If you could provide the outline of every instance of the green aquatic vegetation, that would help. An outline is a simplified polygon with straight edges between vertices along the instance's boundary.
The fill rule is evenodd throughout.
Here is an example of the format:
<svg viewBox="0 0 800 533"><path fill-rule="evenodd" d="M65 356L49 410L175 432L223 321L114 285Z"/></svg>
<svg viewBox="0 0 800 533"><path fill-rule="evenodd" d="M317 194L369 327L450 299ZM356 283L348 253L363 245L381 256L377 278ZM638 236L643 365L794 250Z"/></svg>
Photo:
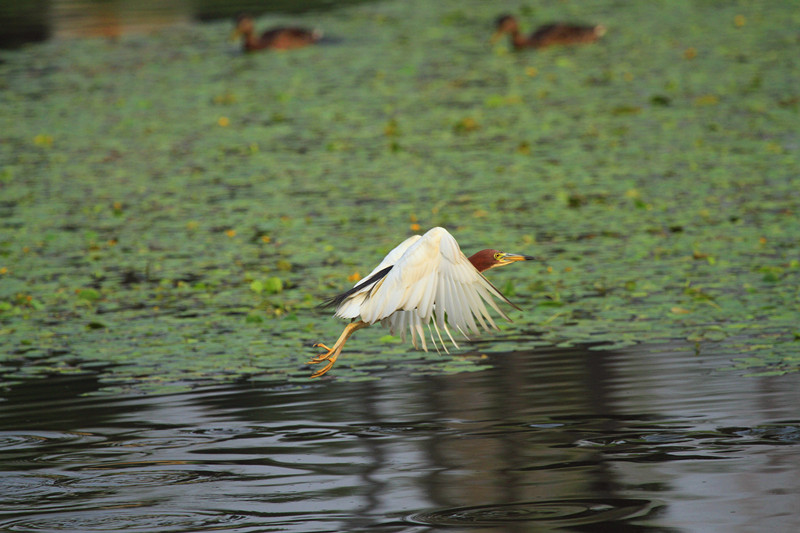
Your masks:
<svg viewBox="0 0 800 533"><path fill-rule="evenodd" d="M537 2L518 12L530 19L580 18L606 24L610 31L597 45L511 53L506 42L487 44L496 9L488 3L388 1L314 15L314 21L338 42L288 53L239 54L223 40L230 23L211 23L111 41L88 39L45 43L2 54L0 112L0 323L4 379L55 372L95 371L108 389L163 391L213 380L281 378L304 383L312 343L335 340L343 325L315 305L349 286L416 227L447 226L467 252L490 246L535 255L541 262L488 275L523 311L511 311L513 323L450 354L418 353L377 326L357 333L335 370L338 379L365 379L384 366L407 372L454 372L482 368L481 353L587 343L600 350L678 340L752 374L796 372L800 276L797 174L798 91L791 74L799 68L789 21L798 16L789 5L678 4L653 14L648 3L572 5Z"/></svg>

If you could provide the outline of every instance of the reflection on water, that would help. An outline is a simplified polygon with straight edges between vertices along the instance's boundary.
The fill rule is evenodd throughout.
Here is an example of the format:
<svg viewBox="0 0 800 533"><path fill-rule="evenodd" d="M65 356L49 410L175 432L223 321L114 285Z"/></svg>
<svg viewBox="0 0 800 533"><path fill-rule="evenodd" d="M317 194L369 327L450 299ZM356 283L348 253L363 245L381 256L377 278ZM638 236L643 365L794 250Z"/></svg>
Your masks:
<svg viewBox="0 0 800 533"><path fill-rule="evenodd" d="M186 394L150 397L110 397L90 395L97 387L91 378L32 383L5 392L0 408L0 530L17 531L433 531L529 531L532 526L583 531L592 524L612 526L614 531L728 531L793 530L800 487L798 389L796 376L749 379L715 370L721 361L700 361L693 353L664 349L656 353L561 350L510 353L494 357L492 370L451 376L407 376L386 372L380 380L346 384L333 380L300 385L242 385L204 389Z"/></svg>

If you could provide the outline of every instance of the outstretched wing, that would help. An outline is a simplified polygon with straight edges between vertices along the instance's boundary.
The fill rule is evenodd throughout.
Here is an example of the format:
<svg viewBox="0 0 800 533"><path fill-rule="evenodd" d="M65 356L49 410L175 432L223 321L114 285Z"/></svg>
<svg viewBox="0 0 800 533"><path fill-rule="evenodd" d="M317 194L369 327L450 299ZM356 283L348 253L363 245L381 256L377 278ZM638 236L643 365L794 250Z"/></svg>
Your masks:
<svg viewBox="0 0 800 533"><path fill-rule="evenodd" d="M443 228L433 228L411 245L382 279L375 282L361 304L361 319L368 323L384 319L394 331L410 329L415 346L417 334L421 339L423 348L426 348L422 326L432 321L440 340L443 329L452 342L448 326L466 334L467 330L478 334L481 328L488 330L496 326L486 306L487 303L504 318L509 319L494 302L495 297L508 302L496 288L478 272L461 251L455 239Z"/></svg>
<svg viewBox="0 0 800 533"><path fill-rule="evenodd" d="M420 239L421 235L414 235L404 241L389 252L378 266L349 290L324 303L322 306L337 305L335 316L342 318L357 318L361 313L361 307L371 288L388 274L394 264L398 261L408 248Z"/></svg>

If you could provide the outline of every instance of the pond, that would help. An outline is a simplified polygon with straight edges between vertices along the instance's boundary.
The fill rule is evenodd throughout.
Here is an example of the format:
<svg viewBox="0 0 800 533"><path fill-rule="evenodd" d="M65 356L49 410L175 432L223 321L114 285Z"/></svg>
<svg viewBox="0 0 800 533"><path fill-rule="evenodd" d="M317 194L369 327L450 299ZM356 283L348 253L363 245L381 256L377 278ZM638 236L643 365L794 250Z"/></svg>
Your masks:
<svg viewBox="0 0 800 533"><path fill-rule="evenodd" d="M412 376L389 369L380 373L381 380L353 383L332 380L299 386L266 383L217 386L174 395L112 397L94 395L100 384L91 376L22 384L5 393L0 416L0 531L301 531L416 531L794 531L799 524L796 507L800 486L800 446L799 387L789 375L742 380L721 368L727 361L699 356L688 346L660 346L657 359L644 350L541 349L493 355L489 370L452 375Z"/></svg>
<svg viewBox="0 0 800 533"><path fill-rule="evenodd" d="M207 3L176 2L143 25L112 24L108 35L92 26L123 3L99 2L100 14L50 28L50 39L0 53L0 531L604 531L794 531L797 525L800 364L800 129L798 12L791 3L510 1L503 9L518 15L526 31L553 19L603 24L608 31L598 43L514 53L506 40L490 43L497 8L480 0L389 0L380 2L317 3L312 12L257 11L256 25L296 24L325 31L321 45L283 53L245 54L230 40L231 19L205 20ZM539 258L486 275L516 306L498 329L446 353L416 351L377 325L357 332L330 374L310 381L314 342L332 343L344 327L317 304L349 288L401 240L435 226L446 226L467 254L489 247ZM38 21L60 11L34 8Z"/></svg>

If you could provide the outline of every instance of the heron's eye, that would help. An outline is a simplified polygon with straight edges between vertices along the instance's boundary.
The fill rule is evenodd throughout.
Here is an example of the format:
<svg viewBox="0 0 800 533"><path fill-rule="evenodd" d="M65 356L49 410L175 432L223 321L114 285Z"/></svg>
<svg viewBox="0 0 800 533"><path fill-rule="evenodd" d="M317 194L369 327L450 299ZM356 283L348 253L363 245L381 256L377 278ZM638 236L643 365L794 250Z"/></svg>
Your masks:
<svg viewBox="0 0 800 533"><path fill-rule="evenodd" d="M502 261L503 254L498 252L499 253L495 253L494 256L493 256L496 261Z"/></svg>

